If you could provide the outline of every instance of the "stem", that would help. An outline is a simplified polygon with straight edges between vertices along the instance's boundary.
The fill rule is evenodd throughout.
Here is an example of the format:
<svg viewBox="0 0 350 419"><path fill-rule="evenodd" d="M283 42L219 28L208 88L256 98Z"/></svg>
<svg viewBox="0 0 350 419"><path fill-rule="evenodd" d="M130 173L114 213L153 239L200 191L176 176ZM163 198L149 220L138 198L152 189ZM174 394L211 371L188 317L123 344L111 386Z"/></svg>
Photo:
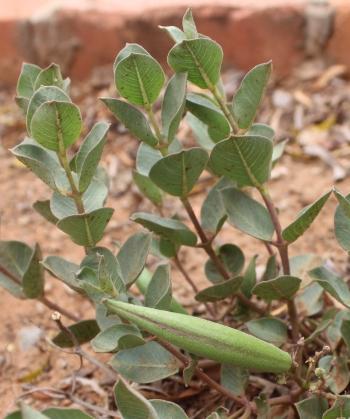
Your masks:
<svg viewBox="0 0 350 419"><path fill-rule="evenodd" d="M231 279L231 276L226 269L224 265L215 252L212 246L212 241L208 239L198 220L188 199L183 197L181 200L199 236L202 243L202 246L205 251L214 264L216 268L225 280ZM239 292L235 294L240 301L242 303L250 308L260 314L264 314L265 310L261 308L243 294Z"/></svg>
<svg viewBox="0 0 350 419"><path fill-rule="evenodd" d="M239 128L233 116L226 103L225 97L224 99L218 90L217 86L210 86L209 89L215 98L217 102L231 126L233 133L235 134L239 133Z"/></svg>
<svg viewBox="0 0 350 419"><path fill-rule="evenodd" d="M44 296L38 298L38 302L39 301L46 306L51 309L57 311L74 321L79 321L79 318L72 313L65 309L52 302ZM19 278L18 278L7 269L4 266L0 265L0 273L4 274L7 277L11 280L17 285L22 286L22 284Z"/></svg>
<svg viewBox="0 0 350 419"><path fill-rule="evenodd" d="M185 269L178 257L177 254L174 258L174 262L176 266L183 276L184 278L192 288L196 295L199 291L196 285L192 280ZM215 317L215 314L211 306L206 302L204 302L205 307L213 318Z"/></svg>
<svg viewBox="0 0 350 419"><path fill-rule="evenodd" d="M275 244L279 252L281 260L284 275L290 275L290 266L288 252L288 244L283 238L282 233L282 229L277 211L272 201L267 189L264 187L259 187L258 189L262 197L269 212L272 222L274 226L277 238L277 242ZM295 303L293 299L287 301L288 312L292 328L292 339L294 343L297 343L299 338L299 327L298 316Z"/></svg>

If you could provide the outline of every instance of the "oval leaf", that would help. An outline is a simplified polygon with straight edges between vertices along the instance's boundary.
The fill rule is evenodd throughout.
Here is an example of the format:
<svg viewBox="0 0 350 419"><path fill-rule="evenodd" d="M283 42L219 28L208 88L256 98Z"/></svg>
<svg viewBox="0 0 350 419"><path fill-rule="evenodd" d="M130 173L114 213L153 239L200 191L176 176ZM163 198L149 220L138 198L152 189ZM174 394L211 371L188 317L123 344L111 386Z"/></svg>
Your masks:
<svg viewBox="0 0 350 419"><path fill-rule="evenodd" d="M261 282L256 285L253 289L253 293L258 296L266 300L283 299L290 299L298 290L302 281L299 278L287 275L284 275L277 278Z"/></svg>

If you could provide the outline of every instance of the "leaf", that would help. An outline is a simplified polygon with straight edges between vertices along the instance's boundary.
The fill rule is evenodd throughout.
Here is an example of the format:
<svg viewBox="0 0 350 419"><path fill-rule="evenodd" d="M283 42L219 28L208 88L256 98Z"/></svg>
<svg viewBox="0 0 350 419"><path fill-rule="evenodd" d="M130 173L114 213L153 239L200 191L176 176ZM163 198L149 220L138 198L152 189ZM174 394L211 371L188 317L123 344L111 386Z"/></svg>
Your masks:
<svg viewBox="0 0 350 419"><path fill-rule="evenodd" d="M271 126L265 124L259 123L255 123L250 126L250 127L246 134L250 136L262 136L271 140L273 140L275 135L275 132Z"/></svg>
<svg viewBox="0 0 350 419"><path fill-rule="evenodd" d="M57 185L58 175L62 170L57 160L52 156L45 149L38 145L23 143L21 143L10 150L15 157L31 170L40 179L45 183L52 189L57 190Z"/></svg>
<svg viewBox="0 0 350 419"><path fill-rule="evenodd" d="M252 290L256 284L257 275L256 274L256 263L257 255L256 255L251 258L251 259L249 264L243 276L243 280L241 286L241 290L243 293L247 298L251 298L252 294Z"/></svg>
<svg viewBox="0 0 350 419"><path fill-rule="evenodd" d="M166 238L180 245L195 246L197 242L197 237L186 225L179 221L174 219L164 218L157 216L157 215L140 212L133 214L130 219L142 225L151 231L162 237Z"/></svg>
<svg viewBox="0 0 350 419"><path fill-rule="evenodd" d="M141 174L136 171L133 171L133 180L136 185L141 193L141 194L147 198L154 204L157 206L161 205L163 201L163 196L161 191L148 177Z"/></svg>
<svg viewBox="0 0 350 419"><path fill-rule="evenodd" d="M163 26L159 25L158 27L166 32L175 43L179 43L185 39L186 39L186 37L182 30L175 26Z"/></svg>
<svg viewBox="0 0 350 419"><path fill-rule="evenodd" d="M135 43L126 43L124 48L118 53L115 60L113 64L113 71L115 74L115 69L118 64L125 58L126 58L132 53L136 53L143 54L149 56L150 56L149 52L140 45Z"/></svg>
<svg viewBox="0 0 350 419"><path fill-rule="evenodd" d="M350 349L350 320L343 319L341 326L341 333L344 341L349 349Z"/></svg>
<svg viewBox="0 0 350 419"><path fill-rule="evenodd" d="M212 151L209 164L216 174L220 176L224 176L236 182L239 187L246 186L250 186L261 187L269 178L270 174L273 145L271 140L267 138L258 136L235 136L217 143Z"/></svg>
<svg viewBox="0 0 350 419"><path fill-rule="evenodd" d="M227 181L225 178L221 178L213 187L206 196L203 202L200 215L201 223L203 229L211 234L215 234L220 230L224 223L227 217L221 193L221 189L227 185Z"/></svg>
<svg viewBox="0 0 350 419"><path fill-rule="evenodd" d="M344 320L350 320L350 312L345 310L337 312L335 308L334 310L329 310L323 318L328 319L329 318L333 320L326 330L325 334L330 345L333 351L335 350L339 344L339 343L342 338L341 327Z"/></svg>
<svg viewBox="0 0 350 419"><path fill-rule="evenodd" d="M271 61L256 66L247 73L244 78L232 101L232 109L233 115L240 129L249 129L249 128L254 120L258 109L262 100L272 69L272 64Z"/></svg>
<svg viewBox="0 0 350 419"><path fill-rule="evenodd" d="M185 40L175 45L170 51L168 55L168 63L176 73L183 72L187 72L189 81L201 88L213 88L219 80L223 55L222 48L215 41L205 38L199 39Z"/></svg>
<svg viewBox="0 0 350 419"><path fill-rule="evenodd" d="M198 119L197 117L190 113L187 113L186 117L186 121L188 125L189 125L191 129L195 139L199 146L208 151L210 151L215 147L215 142L211 138L208 132L208 126Z"/></svg>
<svg viewBox="0 0 350 419"><path fill-rule="evenodd" d="M22 66L20 75L17 84L17 94L18 96L30 99L33 94L35 90L34 88L36 80L41 70L39 66L32 64L27 63L23 63Z"/></svg>
<svg viewBox="0 0 350 419"><path fill-rule="evenodd" d="M277 346L281 346L287 341L288 337L288 328L284 322L276 318L267 318L269 317L248 321L246 324L249 332L255 336L261 339L271 343Z"/></svg>
<svg viewBox="0 0 350 419"><path fill-rule="evenodd" d="M193 17L191 8L188 8L185 13L183 17L182 22L183 30L185 34L187 39L193 39L198 38L198 34L195 23Z"/></svg>
<svg viewBox="0 0 350 419"><path fill-rule="evenodd" d="M93 419L93 417L81 411L82 410L67 408L47 408L49 409L45 409L42 413L44 413L48 418L53 419Z"/></svg>
<svg viewBox="0 0 350 419"><path fill-rule="evenodd" d="M230 126L226 118L218 106L208 97L201 94L189 93L186 100L186 108L201 121L208 126L208 133L210 137L215 143L229 136L231 131Z"/></svg>
<svg viewBox="0 0 350 419"><path fill-rule="evenodd" d="M326 374L326 384L331 391L335 394L339 394L343 392L347 387L350 381L350 375L348 367L347 358L345 357L328 355L321 358L318 365L321 368L325 370Z"/></svg>
<svg viewBox="0 0 350 419"><path fill-rule="evenodd" d="M179 363L177 359L159 344L156 342L151 341L141 346L125 350L119 351L108 363L120 374L127 379L139 383L150 383L167 377L177 373L179 369Z"/></svg>
<svg viewBox="0 0 350 419"><path fill-rule="evenodd" d="M26 297L32 299L40 298L44 292L44 272L42 267L40 263L42 256L40 248L38 244L36 244L33 250L31 258L23 275L22 280L22 285L23 291Z"/></svg>
<svg viewBox="0 0 350 419"><path fill-rule="evenodd" d="M187 73L177 73L172 76L167 85L164 95L162 106L161 116L163 132L164 137L166 138L168 143L172 142L175 136L185 110L187 79Z"/></svg>
<svg viewBox="0 0 350 419"><path fill-rule="evenodd" d="M52 213L50 207L50 200L44 200L42 201L36 201L33 205L34 210L36 211L44 218L49 222L55 225L58 221L58 220Z"/></svg>
<svg viewBox="0 0 350 419"><path fill-rule="evenodd" d="M289 354L270 344L245 333L224 325L197 317L125 303L125 302L108 299L104 302L110 310L124 319L137 325L142 329L183 349L192 354L217 361L221 363L227 363L251 370L266 372L279 372L288 371L293 364Z"/></svg>
<svg viewBox="0 0 350 419"><path fill-rule="evenodd" d="M164 73L160 65L154 58L149 55L131 52L128 56L117 63L114 74L115 78L115 83L120 95L133 104L148 107L156 101L163 86L165 79Z"/></svg>
<svg viewBox="0 0 350 419"><path fill-rule="evenodd" d="M75 105L68 102L50 101L42 104L35 112L31 121L30 127L33 138L45 148L58 152L61 148L66 149L74 143L80 135L82 127L82 121L79 108Z"/></svg>
<svg viewBox="0 0 350 419"><path fill-rule="evenodd" d="M328 404L327 399L315 396L310 397L294 404L299 415L300 419L322 419L322 414L328 409Z"/></svg>
<svg viewBox="0 0 350 419"><path fill-rule="evenodd" d="M296 276L302 279L302 283L301 288L303 288L309 285L313 282L313 278L310 275L310 271L324 263L323 259L319 255L312 253L304 253L306 254L301 254L290 257L290 269L291 275Z"/></svg>
<svg viewBox="0 0 350 419"><path fill-rule="evenodd" d="M154 399L150 401L153 407L156 411L158 415L159 419L165 418L178 419L188 419L188 417L185 413L181 407L176 404L175 403L163 400L156 400Z"/></svg>
<svg viewBox="0 0 350 419"><path fill-rule="evenodd" d="M350 417L350 398L347 396L338 396L336 400L331 408L324 412L322 419L337 419Z"/></svg>
<svg viewBox="0 0 350 419"><path fill-rule="evenodd" d="M283 275L271 280L263 281L257 284L253 289L253 293L261 298L266 300L283 299L289 299L298 291L301 281L299 278L287 275Z"/></svg>
<svg viewBox="0 0 350 419"><path fill-rule="evenodd" d="M222 364L221 366L220 381L222 385L233 393L237 396L245 395L246 386L247 388L249 378L249 374L248 370L237 367L227 364Z"/></svg>
<svg viewBox="0 0 350 419"><path fill-rule="evenodd" d="M282 156L284 152L286 146L288 142L288 138L287 140L281 141L275 145L274 144L273 150L272 159L272 163L274 166L277 162Z"/></svg>
<svg viewBox="0 0 350 419"><path fill-rule="evenodd" d="M129 285L136 281L138 277L142 271L145 265L146 261L150 248L152 236L148 233L144 232L140 232L135 234L128 238L119 251L117 257L120 266L122 277L124 284Z"/></svg>
<svg viewBox="0 0 350 419"><path fill-rule="evenodd" d="M170 268L169 264L162 264L157 267L151 279L146 291L145 298L145 306L151 307L163 310L168 310L172 299L171 286L170 272Z"/></svg>
<svg viewBox="0 0 350 419"><path fill-rule="evenodd" d="M151 147L144 143L139 146L136 159L136 168L137 172L144 176L149 176L150 171L154 164L158 161L163 157L160 151Z"/></svg>
<svg viewBox="0 0 350 419"><path fill-rule="evenodd" d="M288 227L283 230L282 235L285 240L291 243L298 239L310 226L320 212L332 192L328 192L316 201L303 209L299 214L295 221L291 223Z"/></svg>
<svg viewBox="0 0 350 419"><path fill-rule="evenodd" d="M2 268L0 271L0 285L15 297L18 298L25 298L22 287L22 279L33 257L33 249L25 243L17 241L0 241L0 267Z"/></svg>
<svg viewBox="0 0 350 419"><path fill-rule="evenodd" d="M117 351L120 338L126 335L135 335L139 337L142 336L140 332L137 327L133 325L123 324L116 324L98 333L91 341L91 345L94 351L100 353L100 352L105 353Z"/></svg>
<svg viewBox="0 0 350 419"><path fill-rule="evenodd" d="M301 316L306 317L313 316L321 311L322 311L324 305L323 302L323 294L324 290L318 283L314 282L306 287L301 289L298 294L295 298L296 307Z"/></svg>
<svg viewBox="0 0 350 419"><path fill-rule="evenodd" d="M117 119L121 121L126 128L137 138L150 146L154 146L158 144L158 140L153 133L148 121L143 113L133 106L124 101L116 99L110 98L101 98L102 102L104 103Z"/></svg>
<svg viewBox="0 0 350 419"><path fill-rule="evenodd" d="M334 225L335 235L338 242L343 249L350 252L350 218L349 211L350 203L348 206L350 195L345 196L347 197L342 196L339 192L335 192L337 198L339 202L339 204L336 210L334 218Z"/></svg>
<svg viewBox="0 0 350 419"><path fill-rule="evenodd" d="M79 191L84 192L88 187L94 175L98 166L106 140L106 136L110 125L104 122L100 122L95 124L80 147L76 155L76 169L79 179Z"/></svg>
<svg viewBox="0 0 350 419"><path fill-rule="evenodd" d="M160 419L157 414L151 403L138 392L126 383L123 379L120 379L114 388L114 393L117 406L121 415L123 419Z"/></svg>
<svg viewBox="0 0 350 419"><path fill-rule="evenodd" d="M111 218L114 211L112 208L101 208L85 214L73 215L62 219L57 223L57 227L69 235L74 243L84 246L94 246L102 237L106 226Z"/></svg>
<svg viewBox="0 0 350 419"><path fill-rule="evenodd" d="M264 281L271 279L274 279L277 275L278 277L279 269L279 268L277 264L276 256L275 254L270 256L269 256L264 273L261 280ZM297 275L293 273L293 276L299 276Z"/></svg>
<svg viewBox="0 0 350 419"><path fill-rule="evenodd" d="M80 287L79 282L76 277L76 273L80 270L78 265L72 262L68 261L61 257L57 256L47 256L41 263L44 268L52 275L67 285L71 288L78 292L82 292Z"/></svg>
<svg viewBox="0 0 350 419"><path fill-rule="evenodd" d="M341 277L338 276L326 268L322 266L309 271L309 275L316 280L318 284L336 299L349 309L350 307L350 292L348 287Z"/></svg>
<svg viewBox="0 0 350 419"><path fill-rule="evenodd" d="M21 406L21 418L24 419L47 419L48 417L26 404L25 405L22 401Z"/></svg>
<svg viewBox="0 0 350 419"><path fill-rule="evenodd" d="M121 320L117 315L108 313L107 308L104 304L97 303L95 306L96 310L96 321L101 331L101 332L113 326L121 324Z"/></svg>
<svg viewBox="0 0 350 419"><path fill-rule="evenodd" d="M244 264L244 254L238 246L231 244L225 244L219 248L218 253L219 258L223 263L228 272L234 277L240 273L243 268ZM205 271L206 275L211 282L216 283L224 280L224 279L211 259L208 260L205 266Z"/></svg>
<svg viewBox="0 0 350 419"><path fill-rule="evenodd" d="M228 217L228 221L241 231L261 240L268 241L272 239L274 232L274 226L269 213L266 208L243 192L235 188L224 188L221 192L225 209Z"/></svg>
<svg viewBox="0 0 350 419"><path fill-rule="evenodd" d="M34 90L36 90L43 86L54 86L58 87L62 89L64 88L64 83L60 69L60 67L56 64L52 63L47 67L41 70L37 77L35 81Z"/></svg>
<svg viewBox="0 0 350 419"><path fill-rule="evenodd" d="M325 318L318 324L316 328L304 341L304 343L308 343L311 342L324 331L329 327L333 320L332 318L326 318L326 315Z"/></svg>
<svg viewBox="0 0 350 419"><path fill-rule="evenodd" d="M83 344L90 341L98 334L100 330L95 320L83 320L67 327L73 333L77 340L78 344ZM71 337L65 332L62 331L52 339L53 343L61 348L65 348L74 347L74 343L72 341Z"/></svg>
<svg viewBox="0 0 350 419"><path fill-rule="evenodd" d="M26 121L27 129L30 135L31 133L31 124L33 116L39 107L46 102L56 101L60 101L64 102L71 103L70 97L61 89L57 87L53 86L43 86L36 91L31 98L28 107Z"/></svg>
<svg viewBox="0 0 350 419"><path fill-rule="evenodd" d="M221 283L216 284L205 289L196 294L195 299L201 302L213 302L222 300L230 296L233 296L239 289L243 281L243 277L236 277L225 281Z"/></svg>
<svg viewBox="0 0 350 419"><path fill-rule="evenodd" d="M189 194L202 172L205 168L208 160L208 156L206 152L200 148L191 148L177 153L166 156L156 162L151 169L149 174L150 178L159 188L172 195L184 198Z"/></svg>

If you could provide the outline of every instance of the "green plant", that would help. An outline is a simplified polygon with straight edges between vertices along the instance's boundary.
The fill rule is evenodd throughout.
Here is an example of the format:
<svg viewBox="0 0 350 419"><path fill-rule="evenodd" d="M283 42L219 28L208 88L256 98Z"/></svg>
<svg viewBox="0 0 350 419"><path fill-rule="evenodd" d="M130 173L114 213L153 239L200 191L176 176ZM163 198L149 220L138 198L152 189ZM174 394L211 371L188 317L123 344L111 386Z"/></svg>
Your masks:
<svg viewBox="0 0 350 419"><path fill-rule="evenodd" d="M344 280L324 266L307 269L311 264L311 255L288 256L289 246L303 235L322 209L332 192L328 192L300 212L293 223L283 228L268 189L270 171L283 152L283 144L275 144L273 128L254 121L271 73L271 62L260 64L248 72L230 103L225 96L220 76L223 55L221 47L211 39L198 33L190 9L183 18L183 28L164 27L175 43L168 56L168 62L174 73L167 83L162 97L160 119L154 111L154 103L159 101L165 82L165 75L159 63L141 46L129 43L117 56L113 68L116 87L122 99L102 98L103 102L140 142L133 179L142 194L154 204L154 213L133 213L130 219L146 228L129 237L116 254L106 247L97 246L114 209L104 207L108 189L106 175L99 165L109 125L104 122L97 123L84 139L76 153L71 151L82 130L81 113L68 94L69 80L64 80L56 64L44 69L24 63L19 80L17 102L26 115L28 137L11 152L53 190L50 200L35 202L34 207L45 219L70 236L73 242L85 248L86 255L79 265L57 256L42 257L38 244L34 248L16 241L0 242L0 284L16 297L37 299L59 313L52 314L60 333L52 340L58 347L71 347L80 357L85 358L118 379L114 392L119 413L124 418L187 418L178 405L161 400L148 400L128 382L148 383L166 378L182 370L183 384L190 386L194 375L218 393L208 418L293 417L293 404L301 418L333 418L350 414L350 399L344 394L349 384L348 362L350 343L350 292ZM96 309L96 319L81 319L46 298L44 290L44 270L91 301ZM217 248L215 241L226 222L261 242L268 251L265 274L257 281L255 256L246 265L243 251L230 241ZM171 294L171 263L178 269L192 288L195 300L206 308L203 319L191 316ZM178 256L186 245L208 256L204 270L210 285L200 291ZM350 252L350 199L335 191L339 204L335 217L335 234L342 247ZM191 192L205 170L217 181L205 197L198 218L191 204ZM23 404L20 410L7 418L90 417L80 411L49 409L40 413ZM185 148L176 136L185 116L198 143L197 147ZM191 228L175 214L167 214L163 204L165 199L178 199L188 216ZM215 361L221 370L221 382L214 380L203 369L202 357ZM105 365L80 347L88 341L96 353L112 353L109 364ZM149 252L158 257L161 262L152 274L145 266ZM66 327L60 313L76 323ZM93 406L87 406L97 414L111 414ZM143 297L134 294L134 283ZM64 393L74 401L74 395Z"/></svg>

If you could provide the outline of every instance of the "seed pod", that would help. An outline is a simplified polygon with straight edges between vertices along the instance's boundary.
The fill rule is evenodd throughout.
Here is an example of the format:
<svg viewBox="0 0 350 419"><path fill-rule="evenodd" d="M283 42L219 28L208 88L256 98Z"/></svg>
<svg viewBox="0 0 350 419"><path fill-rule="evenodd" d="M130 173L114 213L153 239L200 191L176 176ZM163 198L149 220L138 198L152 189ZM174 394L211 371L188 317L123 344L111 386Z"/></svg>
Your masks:
<svg viewBox="0 0 350 419"><path fill-rule="evenodd" d="M106 300L107 307L121 317L133 323L152 334L173 344L193 354L223 363L227 363L255 371L279 373L288 371L292 365L292 361L290 355L271 344L240 331L214 322L191 316L144 307L113 300Z"/></svg>

